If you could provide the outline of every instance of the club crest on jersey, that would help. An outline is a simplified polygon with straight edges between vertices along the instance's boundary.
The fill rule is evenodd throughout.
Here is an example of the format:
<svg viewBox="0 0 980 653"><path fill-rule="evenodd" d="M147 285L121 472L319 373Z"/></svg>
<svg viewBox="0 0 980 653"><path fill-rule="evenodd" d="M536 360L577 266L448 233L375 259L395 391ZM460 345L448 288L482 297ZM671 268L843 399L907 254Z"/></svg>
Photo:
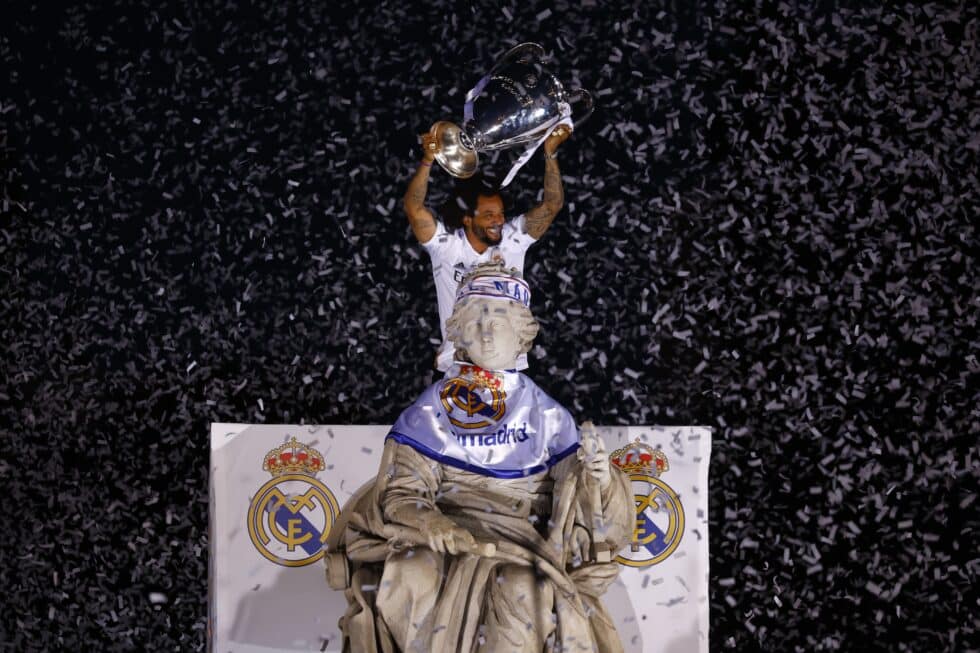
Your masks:
<svg viewBox="0 0 980 653"><path fill-rule="evenodd" d="M328 488L315 475L325 469L323 458L317 450L293 437L283 445L268 452L263 459L262 469L273 476L261 487L250 502L247 518L248 533L253 544L263 557L279 565L290 567L301 567L317 562L325 553L323 546L339 513L338 503Z"/></svg>
<svg viewBox="0 0 980 653"><path fill-rule="evenodd" d="M465 429L476 429L485 428L494 424L503 416L506 410L506 395L503 389L503 382L500 375L476 366L465 365L460 368L460 374L446 381L440 393L441 402L451 423L456 426Z"/></svg>
<svg viewBox="0 0 980 653"><path fill-rule="evenodd" d="M630 567L646 567L662 562L676 550L683 536L685 519L682 503L673 489L659 477L669 470L668 459L663 452L637 440L623 448L615 451L610 455L611 461L629 475L634 494L636 509L635 525L632 540L616 557L616 561Z"/></svg>

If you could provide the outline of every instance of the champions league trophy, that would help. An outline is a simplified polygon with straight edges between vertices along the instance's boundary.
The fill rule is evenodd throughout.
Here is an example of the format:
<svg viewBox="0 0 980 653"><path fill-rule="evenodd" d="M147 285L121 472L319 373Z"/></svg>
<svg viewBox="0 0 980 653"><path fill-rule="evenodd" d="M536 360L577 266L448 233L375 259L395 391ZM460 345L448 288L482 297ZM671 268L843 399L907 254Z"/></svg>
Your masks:
<svg viewBox="0 0 980 653"><path fill-rule="evenodd" d="M525 151L512 168L501 185L505 187L557 124L564 123L573 127L571 105L580 102L584 107L584 113L574 124L581 124L593 111L592 95L583 89L569 91L543 66L544 48L536 43L525 43L511 48L467 94L462 127L447 121L438 121L430 129L437 140L436 161L454 177L467 178L473 175L479 165L479 153L524 146Z"/></svg>

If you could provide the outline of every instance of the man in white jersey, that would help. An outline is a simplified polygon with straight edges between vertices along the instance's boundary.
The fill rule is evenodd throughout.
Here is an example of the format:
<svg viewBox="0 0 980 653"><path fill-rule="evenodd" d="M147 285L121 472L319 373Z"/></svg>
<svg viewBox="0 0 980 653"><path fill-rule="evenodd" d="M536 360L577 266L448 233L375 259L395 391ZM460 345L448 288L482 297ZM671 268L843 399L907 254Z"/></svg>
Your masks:
<svg viewBox="0 0 980 653"><path fill-rule="evenodd" d="M509 221L505 218L503 201L498 191L487 189L474 193L474 197L462 197L465 208L462 228L450 233L441 220L437 220L424 203L429 177L437 146L435 137L430 133L422 135L423 157L404 197L403 206L415 237L430 255L436 287L442 342L436 357L436 369L447 371L453 364L455 348L446 337L446 322L451 315L458 285L464 274L476 264L498 260L523 273L526 249L543 235L563 206L563 188L557 160L557 148L570 134L570 128L560 124L543 143L545 172L543 199L537 206ZM518 359L517 369L527 369L527 357L525 353Z"/></svg>

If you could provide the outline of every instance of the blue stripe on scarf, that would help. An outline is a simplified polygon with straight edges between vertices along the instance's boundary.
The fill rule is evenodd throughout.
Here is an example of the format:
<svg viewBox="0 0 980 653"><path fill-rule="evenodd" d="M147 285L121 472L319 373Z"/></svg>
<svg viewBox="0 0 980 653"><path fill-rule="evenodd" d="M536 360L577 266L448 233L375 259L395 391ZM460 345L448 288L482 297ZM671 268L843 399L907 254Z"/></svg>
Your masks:
<svg viewBox="0 0 980 653"><path fill-rule="evenodd" d="M408 436L397 432L390 432L385 440L390 439L412 448L421 454L440 463L481 475L498 478L520 478L528 476L544 471L579 449L580 445L576 443L562 451L551 456L545 463L536 465L525 469L490 469L441 454L420 443Z"/></svg>

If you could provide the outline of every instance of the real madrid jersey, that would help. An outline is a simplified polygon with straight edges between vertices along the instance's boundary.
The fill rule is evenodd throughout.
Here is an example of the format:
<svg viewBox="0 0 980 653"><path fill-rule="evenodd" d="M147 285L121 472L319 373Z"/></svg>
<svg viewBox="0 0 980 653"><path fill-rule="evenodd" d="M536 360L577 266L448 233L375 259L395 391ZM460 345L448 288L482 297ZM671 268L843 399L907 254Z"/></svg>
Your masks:
<svg viewBox="0 0 980 653"><path fill-rule="evenodd" d="M447 231L442 221L438 221L435 235L422 245L431 258L436 289L441 334L443 341L437 353L437 369L444 372L451 367L454 359L455 349L452 343L446 339L446 323L452 314L457 288L464 275L476 264L494 261L501 257L506 266L515 268L523 274L525 254L529 246L536 241L524 231L525 220L523 214L503 224L501 242L481 254L476 252L466 237L464 229L460 228L451 233ZM527 357L525 353L517 360L517 369L527 369Z"/></svg>

